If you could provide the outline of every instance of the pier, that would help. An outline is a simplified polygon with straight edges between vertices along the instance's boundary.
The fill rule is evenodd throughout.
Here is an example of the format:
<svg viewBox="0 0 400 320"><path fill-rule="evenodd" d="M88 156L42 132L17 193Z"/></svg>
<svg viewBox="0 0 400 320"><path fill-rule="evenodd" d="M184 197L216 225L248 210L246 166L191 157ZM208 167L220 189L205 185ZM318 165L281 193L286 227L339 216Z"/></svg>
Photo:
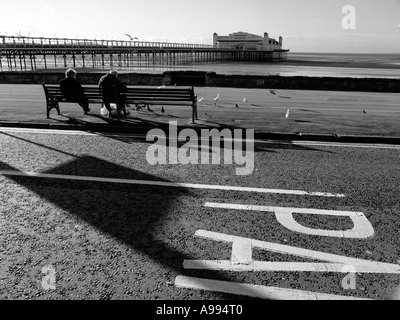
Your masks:
<svg viewBox="0 0 400 320"><path fill-rule="evenodd" d="M150 67L172 66L194 64L208 64L227 61L268 62L286 60L288 50L274 50L270 51L250 50L240 50L221 48L214 48L213 45L180 43L137 41L113 40L81 39L54 38L16 36L8 36L0 35L0 71L31 71L41 69L65 68L70 67L78 68L101 69L117 68L121 70L144 67Z"/></svg>

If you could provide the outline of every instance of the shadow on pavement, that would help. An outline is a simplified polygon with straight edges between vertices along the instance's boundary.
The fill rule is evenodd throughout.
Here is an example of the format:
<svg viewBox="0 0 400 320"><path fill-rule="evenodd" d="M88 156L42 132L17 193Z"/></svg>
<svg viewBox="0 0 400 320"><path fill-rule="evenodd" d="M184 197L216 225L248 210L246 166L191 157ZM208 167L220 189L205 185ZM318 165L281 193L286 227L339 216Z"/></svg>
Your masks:
<svg viewBox="0 0 400 320"><path fill-rule="evenodd" d="M185 252L188 237L192 238L195 233L188 235L188 231L184 232L186 227L179 224L179 215L185 211L177 207L179 197L191 195L189 191L184 188L144 185L126 183L76 180L21 176L4 173L4 171L18 171L6 163L0 162L1 174L33 192L72 215L96 228L101 233L106 234L135 250L145 254L155 263L171 270L176 274L184 274L183 265L183 260L196 258ZM43 174L70 175L76 176L167 182L154 175L120 166L91 156L83 156L59 165ZM207 275L224 281L236 281L229 276L224 276L217 272L209 271ZM234 296L222 294L216 294L224 298L234 298ZM39 215L33 219L42 219Z"/></svg>

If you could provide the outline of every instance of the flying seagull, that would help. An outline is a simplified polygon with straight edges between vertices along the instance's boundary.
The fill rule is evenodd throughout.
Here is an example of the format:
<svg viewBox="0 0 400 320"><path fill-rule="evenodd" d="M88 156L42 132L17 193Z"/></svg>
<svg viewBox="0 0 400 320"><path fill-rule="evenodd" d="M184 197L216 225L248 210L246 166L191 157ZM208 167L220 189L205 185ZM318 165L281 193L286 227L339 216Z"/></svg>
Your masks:
<svg viewBox="0 0 400 320"><path fill-rule="evenodd" d="M133 41L134 39L138 40L138 38L137 37L133 37L130 35L125 33L124 35L128 36L130 39L130 41Z"/></svg>
<svg viewBox="0 0 400 320"><path fill-rule="evenodd" d="M285 117L285 118L289 119L290 115L290 109L288 109L286 114Z"/></svg>
<svg viewBox="0 0 400 320"><path fill-rule="evenodd" d="M276 94L275 90L273 90L269 89L269 93L272 95L276 95Z"/></svg>
<svg viewBox="0 0 400 320"><path fill-rule="evenodd" d="M239 108L238 104L236 103L235 107L236 105L236 108Z"/></svg>
<svg viewBox="0 0 400 320"><path fill-rule="evenodd" d="M363 108L363 113L366 114L365 108L364 110Z"/></svg>
<svg viewBox="0 0 400 320"><path fill-rule="evenodd" d="M210 118L212 118L212 116L206 113L205 114L206 116Z"/></svg>
<svg viewBox="0 0 400 320"><path fill-rule="evenodd" d="M203 95L199 100L198 98L198 102L202 102L204 99Z"/></svg>

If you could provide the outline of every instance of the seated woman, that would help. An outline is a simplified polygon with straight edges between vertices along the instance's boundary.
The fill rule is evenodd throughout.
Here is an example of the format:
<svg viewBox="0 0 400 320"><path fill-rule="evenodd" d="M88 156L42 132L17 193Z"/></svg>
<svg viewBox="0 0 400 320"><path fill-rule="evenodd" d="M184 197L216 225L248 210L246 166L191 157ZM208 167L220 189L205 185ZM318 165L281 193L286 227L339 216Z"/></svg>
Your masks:
<svg viewBox="0 0 400 320"><path fill-rule="evenodd" d="M70 68L65 71L65 78L59 82L61 91L62 91L65 97L68 102L75 102L79 104L82 108L86 115L90 110L88 100L84 94L84 90L80 82L76 80L76 76L77 72L74 69Z"/></svg>

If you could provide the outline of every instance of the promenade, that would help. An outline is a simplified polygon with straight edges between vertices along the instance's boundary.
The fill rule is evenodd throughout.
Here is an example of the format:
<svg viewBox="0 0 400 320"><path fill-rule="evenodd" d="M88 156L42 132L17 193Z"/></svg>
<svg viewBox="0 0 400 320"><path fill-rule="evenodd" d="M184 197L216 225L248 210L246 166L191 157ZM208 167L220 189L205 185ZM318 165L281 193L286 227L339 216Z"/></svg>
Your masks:
<svg viewBox="0 0 400 320"><path fill-rule="evenodd" d="M194 87L198 98L198 119L195 124L191 124L191 111L189 107L165 106L165 112L161 113L161 106L152 107L153 112L142 110L136 111L132 105L129 116L118 121L100 115L100 105L95 104L91 105L91 112L85 116L78 104L60 103L61 115L58 115L56 110L52 109L49 120L46 116L45 97L41 85L28 85L0 84L0 126L6 126L51 129L65 129L141 133L146 132L152 128L168 126L168 122L175 121L180 127L207 128L254 129L256 137L293 140L298 139L341 141L381 142L398 143L400 138L400 128L398 124L400 112L399 93L342 92L295 90L276 90L274 95L267 89L255 89ZM285 117L288 109L290 110L290 118ZM214 100L219 95L219 99Z"/></svg>
<svg viewBox="0 0 400 320"><path fill-rule="evenodd" d="M60 103L60 115L53 109L48 120L42 85L22 84L0 84L0 121L1 143L0 179L2 204L0 238L4 256L0 266L0 299L64 300L73 299L100 300L176 300L211 302L221 300L273 299L398 299L400 270L398 234L400 227L398 193L400 139L398 93L372 93L292 90L276 90L274 95L267 89L251 89L194 87L199 99L197 123L192 124L190 107L164 106L165 112L158 106L152 107L153 112L130 110L130 115L119 122L100 115L100 105L94 105L87 116L76 103ZM257 140L245 163L234 153L230 164L225 152L219 163L202 161L204 154L209 158L216 148L201 144L192 155L199 161L192 163L175 163L170 157L183 146L168 144L168 152L156 151L165 156L165 163L154 164L148 155L155 141L146 141L145 134L154 128L167 129L170 121L176 122L181 128L254 129ZM238 175L236 170L245 164L251 174ZM354 283L346 283L351 275Z"/></svg>

